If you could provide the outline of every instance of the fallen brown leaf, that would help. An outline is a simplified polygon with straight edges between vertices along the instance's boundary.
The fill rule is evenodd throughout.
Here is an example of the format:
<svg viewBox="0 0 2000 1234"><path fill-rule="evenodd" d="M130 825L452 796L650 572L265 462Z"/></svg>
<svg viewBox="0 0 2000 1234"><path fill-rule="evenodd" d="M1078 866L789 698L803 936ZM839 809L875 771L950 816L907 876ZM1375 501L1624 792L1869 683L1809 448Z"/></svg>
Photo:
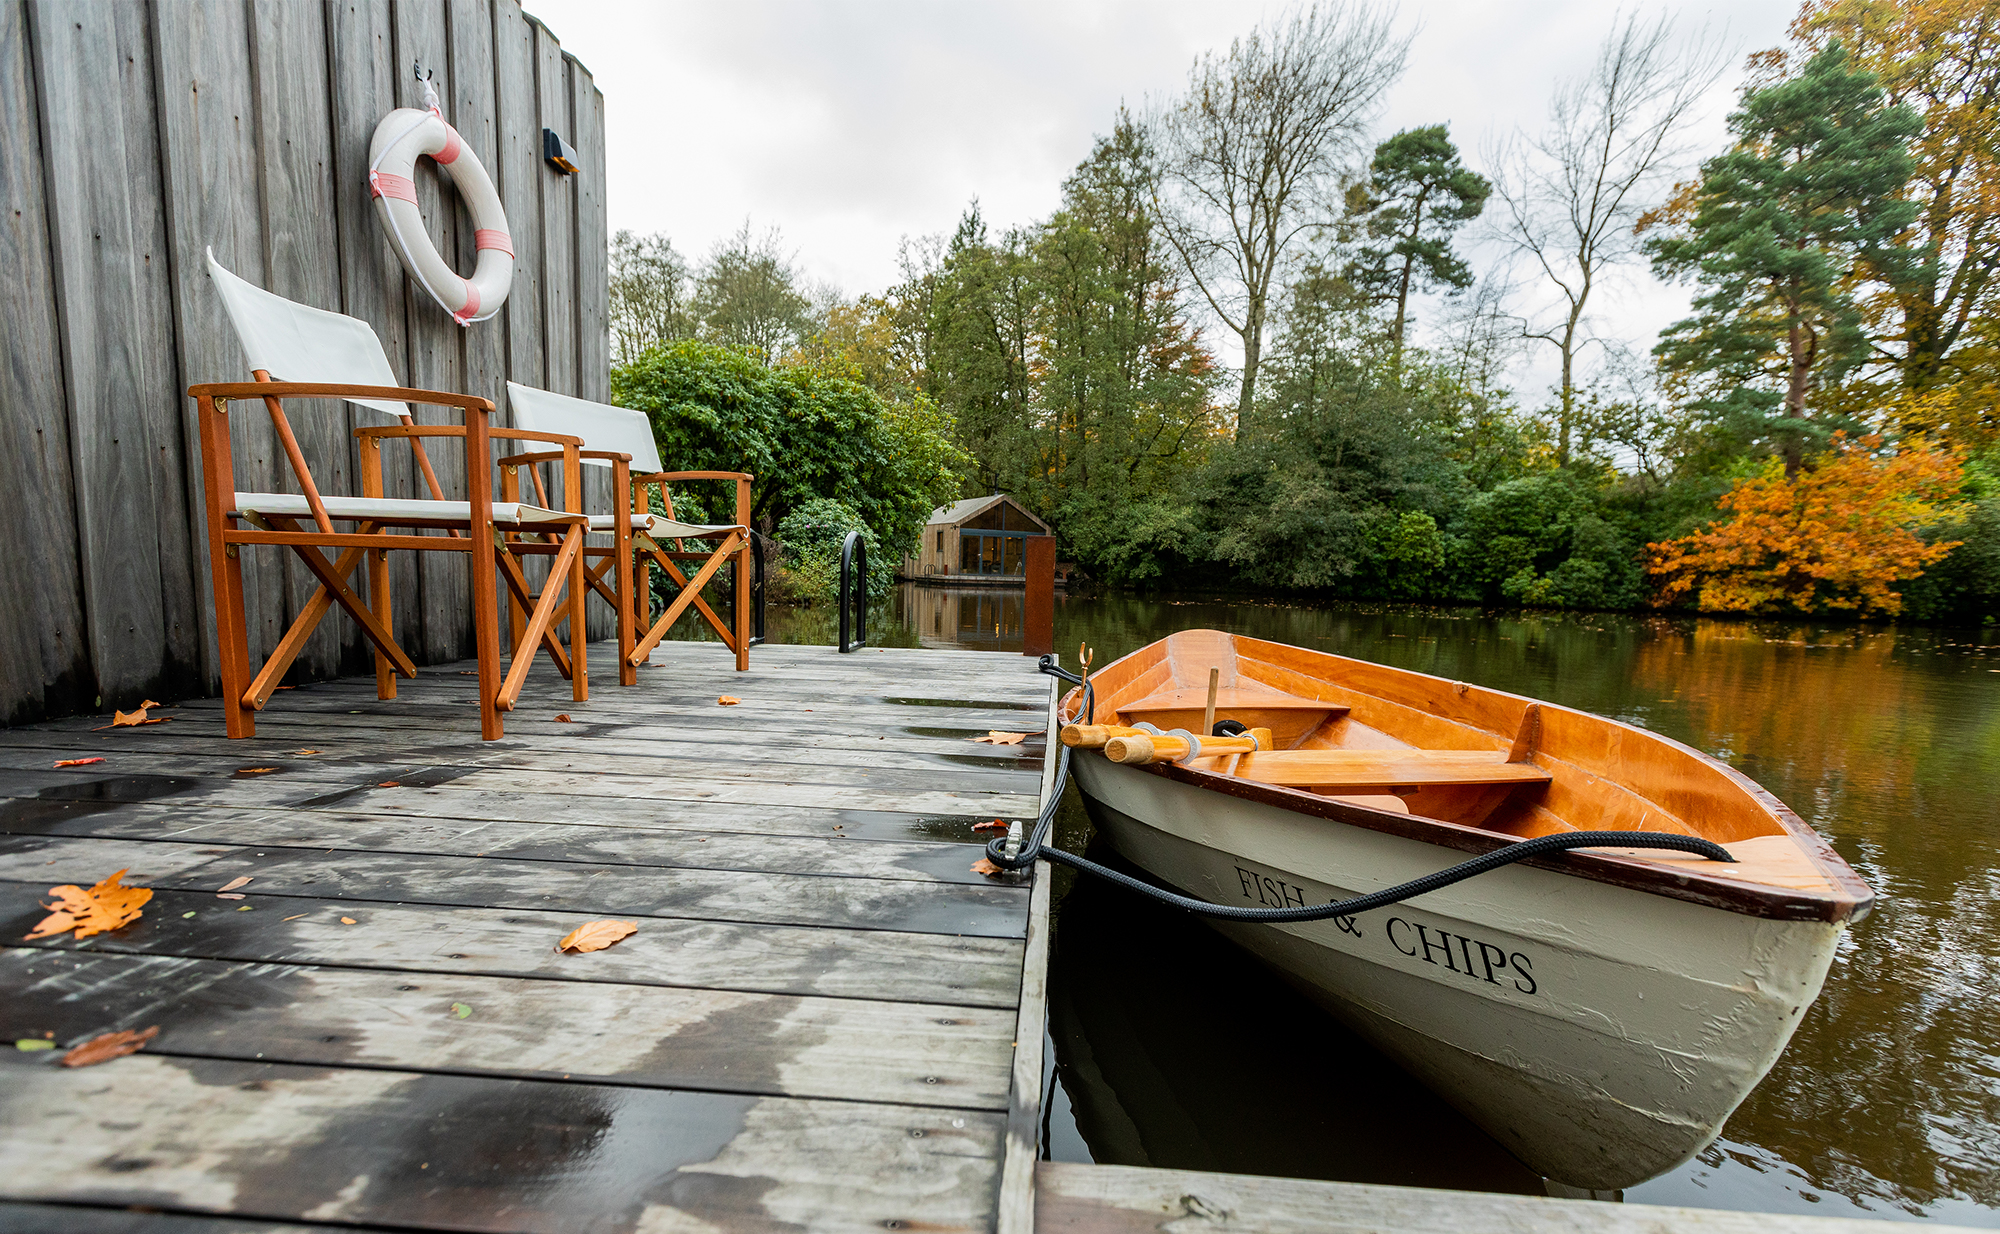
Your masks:
<svg viewBox="0 0 2000 1234"><path fill-rule="evenodd" d="M301 749L293 752L293 757L307 757L317 755L324 752L316 749Z"/></svg>
<svg viewBox="0 0 2000 1234"><path fill-rule="evenodd" d="M141 1031L125 1030L103 1034L68 1051L60 1061L62 1066L74 1068L95 1065L139 1051L160 1032L156 1025Z"/></svg>
<svg viewBox="0 0 2000 1234"><path fill-rule="evenodd" d="M238 876L219 888L217 892L230 892L247 885L255 880L250 876Z"/></svg>
<svg viewBox="0 0 2000 1234"><path fill-rule="evenodd" d="M30 940L59 935L74 929L77 940L120 928L141 916L141 907L153 897L151 889L124 887L119 881L127 870L120 870L87 890L74 885L52 887L48 893L56 897L56 902L42 905L51 912L25 939Z"/></svg>
<svg viewBox="0 0 2000 1234"><path fill-rule="evenodd" d="M339 919L342 924L349 924L347 925L357 924L356 920L352 918L343 916Z"/></svg>
<svg viewBox="0 0 2000 1234"><path fill-rule="evenodd" d="M725 706L729 706L738 705L741 700L733 696L723 695L718 697L718 705Z"/></svg>
<svg viewBox="0 0 2000 1234"><path fill-rule="evenodd" d="M970 866L971 872L991 877L1007 872L986 858L982 857Z"/></svg>
<svg viewBox="0 0 2000 1234"><path fill-rule="evenodd" d="M52 765L56 768L91 765L105 761L104 757L90 757L86 758L58 760Z"/></svg>
<svg viewBox="0 0 2000 1234"><path fill-rule="evenodd" d="M557 945L558 952L581 953L601 950L636 932L636 922L609 920L600 920L587 923L566 935Z"/></svg>
<svg viewBox="0 0 2000 1234"><path fill-rule="evenodd" d="M998 745L1003 744L1009 745L1022 743L1028 734L1024 733L1005 732L994 730L985 735L968 739L974 742L984 742Z"/></svg>
<svg viewBox="0 0 2000 1234"><path fill-rule="evenodd" d="M294 916L281 919L287 922L299 919L309 914L299 914Z"/></svg>
<svg viewBox="0 0 2000 1234"><path fill-rule="evenodd" d="M267 767L255 767L238 769L236 774L241 775L259 775L277 771L279 768L272 766Z"/></svg>
<svg viewBox="0 0 2000 1234"><path fill-rule="evenodd" d="M976 832L985 831L1006 831L1008 823L996 819L989 822L984 822L973 825L972 829Z"/></svg>
<svg viewBox="0 0 2000 1234"><path fill-rule="evenodd" d="M555 722L573 722L571 716L565 713L554 716Z"/></svg>
<svg viewBox="0 0 2000 1234"><path fill-rule="evenodd" d="M162 705L152 700L145 700L133 711L128 713L114 710L113 726L129 726L145 723L149 709Z"/></svg>
<svg viewBox="0 0 2000 1234"><path fill-rule="evenodd" d="M400 787L400 781L391 781L385 781L378 784L379 787Z"/></svg>

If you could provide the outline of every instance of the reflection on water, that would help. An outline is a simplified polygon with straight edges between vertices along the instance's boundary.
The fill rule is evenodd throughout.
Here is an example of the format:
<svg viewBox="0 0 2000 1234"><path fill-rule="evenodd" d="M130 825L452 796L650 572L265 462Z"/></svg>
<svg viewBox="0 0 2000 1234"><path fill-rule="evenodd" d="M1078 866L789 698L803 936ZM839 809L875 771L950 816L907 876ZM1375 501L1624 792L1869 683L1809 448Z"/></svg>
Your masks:
<svg viewBox="0 0 2000 1234"><path fill-rule="evenodd" d="M1267 601L1057 595L1056 643L1068 665L1080 640L1093 645L1099 666L1180 628L1209 627L1344 654L1551 700L1644 726L1725 759L1766 786L1820 830L1883 897L1846 941L1823 990L1783 1057L1725 1127L1722 1141L1684 1168L1625 1193L1628 1200L1774 1211L1916 1217L2000 1227L2000 1005L1993 997L2000 933L2000 629L1984 633L1593 614L1507 614L1380 605L1298 606ZM1219 937L1097 886L1071 889L1060 910L1051 976L1052 1032L1061 1090L1050 1113L1049 1150L1060 1158L1500 1190L1534 1189L1499 1148ZM902 588L870 618L879 643L1018 649L1020 593ZM1080 810L1065 814L1072 844L1088 841Z"/></svg>

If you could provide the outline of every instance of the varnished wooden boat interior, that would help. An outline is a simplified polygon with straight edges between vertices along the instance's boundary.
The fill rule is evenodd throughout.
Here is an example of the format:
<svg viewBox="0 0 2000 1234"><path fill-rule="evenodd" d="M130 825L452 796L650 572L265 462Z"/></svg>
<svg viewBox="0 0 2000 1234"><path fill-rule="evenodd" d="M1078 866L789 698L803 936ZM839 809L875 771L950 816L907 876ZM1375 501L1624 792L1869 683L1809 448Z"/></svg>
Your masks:
<svg viewBox="0 0 2000 1234"><path fill-rule="evenodd" d="M1767 791L1723 763L1656 734L1585 712L1378 664L1205 629L1171 635L1092 674L1096 723L1201 731L1212 669L1219 671L1214 717L1272 731L1272 751L1151 764L1144 770L1340 821L1413 835L1458 848L1492 847L1467 841L1479 836L1525 838L1577 829L1673 832L1704 837L1725 846L1737 860L1733 865L1662 851L1626 850L1585 854L1591 876L1679 891L1686 897L1771 916L1845 920L1867 911L1874 894L1821 837ZM1065 720L1080 719L1081 690L1072 690L1062 702Z"/></svg>

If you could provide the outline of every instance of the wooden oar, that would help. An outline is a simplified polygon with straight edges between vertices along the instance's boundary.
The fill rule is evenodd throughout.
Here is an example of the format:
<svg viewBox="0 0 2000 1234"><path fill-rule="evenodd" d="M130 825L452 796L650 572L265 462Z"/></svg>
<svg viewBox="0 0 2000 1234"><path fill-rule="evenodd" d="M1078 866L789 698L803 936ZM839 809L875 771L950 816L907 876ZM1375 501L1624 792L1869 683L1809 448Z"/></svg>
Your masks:
<svg viewBox="0 0 2000 1234"><path fill-rule="evenodd" d="M1111 761L1129 765L1139 765L1162 760L1178 761L1189 754L1188 742L1182 737L1149 734L1131 730L1126 733L1110 738L1104 745L1105 756ZM1273 742L1271 729L1259 728L1239 737L1209 737L1200 739L1200 755L1204 757L1252 753L1258 750L1270 750Z"/></svg>
<svg viewBox="0 0 2000 1234"><path fill-rule="evenodd" d="M1102 749L1111 738L1139 735L1143 730L1112 725L1089 725L1067 724L1060 731L1060 741L1065 746L1084 749Z"/></svg>

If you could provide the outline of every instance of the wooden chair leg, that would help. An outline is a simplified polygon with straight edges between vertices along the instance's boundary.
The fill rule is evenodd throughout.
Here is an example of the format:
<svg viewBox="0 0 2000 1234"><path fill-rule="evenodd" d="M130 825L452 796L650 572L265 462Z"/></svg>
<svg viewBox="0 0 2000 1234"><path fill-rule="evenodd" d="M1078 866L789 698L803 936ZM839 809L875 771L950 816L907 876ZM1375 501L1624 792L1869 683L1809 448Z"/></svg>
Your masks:
<svg viewBox="0 0 2000 1234"><path fill-rule="evenodd" d="M384 627L393 630L393 615L387 550L368 551L368 587L370 603L378 619ZM374 653L378 698L388 700L397 697L397 674L391 661L378 647Z"/></svg>
<svg viewBox="0 0 2000 1234"><path fill-rule="evenodd" d="M251 680L240 551L227 551L221 543L221 528L212 526L217 630L226 731L229 738L247 738L255 735L255 711L245 703L244 697Z"/></svg>
<svg viewBox="0 0 2000 1234"><path fill-rule="evenodd" d="M571 675L573 701L582 702L588 700L587 640L586 604L588 589L585 581L586 563L584 549L585 530L574 526L567 535L576 544L570 560L568 590Z"/></svg>
<svg viewBox="0 0 2000 1234"><path fill-rule="evenodd" d="M742 547L737 552L734 567L734 613L736 670L740 672L748 670L751 629L750 588L751 547L746 534Z"/></svg>

